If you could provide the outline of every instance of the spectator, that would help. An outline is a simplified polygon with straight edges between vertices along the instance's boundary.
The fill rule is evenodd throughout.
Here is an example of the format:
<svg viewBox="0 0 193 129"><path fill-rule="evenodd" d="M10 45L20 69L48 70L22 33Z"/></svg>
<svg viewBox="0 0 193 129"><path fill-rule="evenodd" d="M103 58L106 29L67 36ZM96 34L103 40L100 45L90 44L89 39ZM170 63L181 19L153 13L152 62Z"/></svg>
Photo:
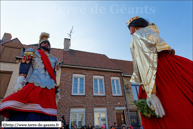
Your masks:
<svg viewBox="0 0 193 129"><path fill-rule="evenodd" d="M95 129L95 126L92 126L92 129Z"/></svg>
<svg viewBox="0 0 193 129"><path fill-rule="evenodd" d="M122 124L121 129L127 129L127 126L124 124Z"/></svg>
<svg viewBox="0 0 193 129"><path fill-rule="evenodd" d="M77 125L74 125L74 129L77 129Z"/></svg>
<svg viewBox="0 0 193 129"><path fill-rule="evenodd" d="M103 125L102 124L101 129L105 129L105 125Z"/></svg>
<svg viewBox="0 0 193 129"><path fill-rule="evenodd" d="M131 129L128 123L127 125L127 129Z"/></svg>
<svg viewBox="0 0 193 129"><path fill-rule="evenodd" d="M117 122L114 122L114 128L117 129L118 127L117 126Z"/></svg>
<svg viewBox="0 0 193 129"><path fill-rule="evenodd" d="M61 128L59 129L64 129L64 126L62 122L61 123Z"/></svg>
<svg viewBox="0 0 193 129"><path fill-rule="evenodd" d="M61 122L61 128L59 129L64 129L64 126L62 116L60 120Z"/></svg>
<svg viewBox="0 0 193 129"><path fill-rule="evenodd" d="M109 128L111 129L115 129L114 125Z"/></svg>
<svg viewBox="0 0 193 129"><path fill-rule="evenodd" d="M92 129L92 127L90 123L89 122L87 129Z"/></svg>
<svg viewBox="0 0 193 129"><path fill-rule="evenodd" d="M66 129L69 129L69 123L67 119L66 122Z"/></svg>
<svg viewBox="0 0 193 129"><path fill-rule="evenodd" d="M64 128L65 129L66 129L66 121L64 116L64 114L61 118Z"/></svg>

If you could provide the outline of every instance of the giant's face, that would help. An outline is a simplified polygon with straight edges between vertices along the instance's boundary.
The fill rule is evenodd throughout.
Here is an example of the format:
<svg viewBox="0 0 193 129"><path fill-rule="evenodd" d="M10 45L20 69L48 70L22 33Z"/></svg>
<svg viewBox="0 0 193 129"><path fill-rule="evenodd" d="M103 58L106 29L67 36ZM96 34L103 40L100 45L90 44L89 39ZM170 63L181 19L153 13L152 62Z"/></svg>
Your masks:
<svg viewBox="0 0 193 129"><path fill-rule="evenodd" d="M136 28L134 27L129 27L130 32L131 36L136 30Z"/></svg>
<svg viewBox="0 0 193 129"><path fill-rule="evenodd" d="M41 44L42 47L50 48L50 46L48 42L44 42L42 43Z"/></svg>

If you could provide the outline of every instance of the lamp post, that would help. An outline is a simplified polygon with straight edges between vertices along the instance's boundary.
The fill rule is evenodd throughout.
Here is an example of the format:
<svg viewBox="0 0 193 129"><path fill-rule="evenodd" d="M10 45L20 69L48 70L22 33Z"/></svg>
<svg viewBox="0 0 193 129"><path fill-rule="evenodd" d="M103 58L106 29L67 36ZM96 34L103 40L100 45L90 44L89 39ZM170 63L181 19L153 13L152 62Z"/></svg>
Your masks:
<svg viewBox="0 0 193 129"><path fill-rule="evenodd" d="M125 87L126 87L126 92L130 94L131 92L131 86L130 88L128 83Z"/></svg>

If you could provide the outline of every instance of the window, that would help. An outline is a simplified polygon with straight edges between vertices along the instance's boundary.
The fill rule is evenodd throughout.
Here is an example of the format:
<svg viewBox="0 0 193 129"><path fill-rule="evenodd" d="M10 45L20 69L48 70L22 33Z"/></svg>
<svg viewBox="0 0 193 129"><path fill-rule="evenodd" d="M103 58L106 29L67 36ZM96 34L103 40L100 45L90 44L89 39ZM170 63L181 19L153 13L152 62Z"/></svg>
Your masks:
<svg viewBox="0 0 193 129"><path fill-rule="evenodd" d="M111 79L112 91L114 96L118 96L122 95L121 89L120 80L118 77L111 77Z"/></svg>
<svg viewBox="0 0 193 129"><path fill-rule="evenodd" d="M93 76L93 94L96 95L105 95L104 81L104 77L102 76Z"/></svg>
<svg viewBox="0 0 193 129"><path fill-rule="evenodd" d="M138 113L136 112L129 112L130 114L131 125L134 127L139 127L139 120Z"/></svg>
<svg viewBox="0 0 193 129"><path fill-rule="evenodd" d="M72 95L85 95L85 75L75 74L73 76L73 84L72 91Z"/></svg>
<svg viewBox="0 0 193 129"><path fill-rule="evenodd" d="M81 128L81 126L85 125L85 109L81 108L73 108L75 109L71 109L70 114L70 123L72 123L68 125L71 125L71 129L73 129L74 125L77 125L77 128Z"/></svg>
<svg viewBox="0 0 193 129"><path fill-rule="evenodd" d="M131 84L134 98L134 100L138 100L139 86L138 84L132 83Z"/></svg>
<svg viewBox="0 0 193 129"><path fill-rule="evenodd" d="M105 108L94 108L94 125L96 129L99 129L99 127L102 127L100 126L105 125L106 129L108 129L108 125L107 114L107 109Z"/></svg>

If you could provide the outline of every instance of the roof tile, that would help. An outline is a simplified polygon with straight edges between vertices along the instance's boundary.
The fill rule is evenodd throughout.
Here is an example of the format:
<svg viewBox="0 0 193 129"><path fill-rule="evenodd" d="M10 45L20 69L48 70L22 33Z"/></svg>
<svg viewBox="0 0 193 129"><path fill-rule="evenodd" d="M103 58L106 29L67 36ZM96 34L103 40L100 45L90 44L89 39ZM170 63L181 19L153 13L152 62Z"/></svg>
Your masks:
<svg viewBox="0 0 193 129"><path fill-rule="evenodd" d="M122 60L114 59L110 59L113 63L114 61L114 65L115 64L120 68L118 69L122 69L125 74L132 74L133 72L133 62L131 61Z"/></svg>
<svg viewBox="0 0 193 129"><path fill-rule="evenodd" d="M115 69L122 69L124 72L125 73L131 74L133 70L133 65L132 61L128 61L112 59L109 59L106 55L102 54L93 53L89 52L74 50L70 49L69 51L63 51L63 49L53 48L52 47L50 53L56 57L57 57L60 62L62 62L62 60L64 65L65 64L81 66L94 67L100 68ZM39 47L33 46L24 45L25 48L32 48L36 49ZM63 52L64 54L64 61L63 61Z"/></svg>

